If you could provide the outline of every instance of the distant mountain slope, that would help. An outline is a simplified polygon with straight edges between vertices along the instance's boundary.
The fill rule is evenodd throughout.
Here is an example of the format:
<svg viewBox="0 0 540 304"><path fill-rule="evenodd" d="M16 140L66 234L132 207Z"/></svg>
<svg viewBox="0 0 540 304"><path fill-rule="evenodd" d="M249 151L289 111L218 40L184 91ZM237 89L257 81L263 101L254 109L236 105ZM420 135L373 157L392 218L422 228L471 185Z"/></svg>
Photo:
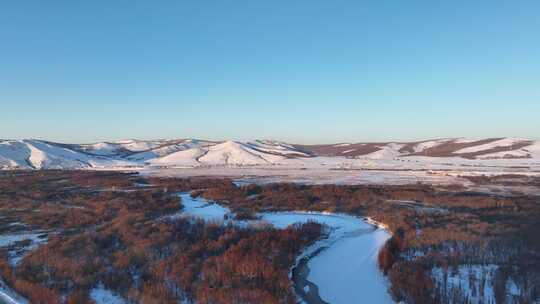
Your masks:
<svg viewBox="0 0 540 304"><path fill-rule="evenodd" d="M210 146L216 144L216 142L202 140L192 139L184 139L180 140L172 140L150 149L129 155L125 158L132 161L142 162L148 161L166 156L177 152L191 149L196 148L202 148Z"/></svg>
<svg viewBox="0 0 540 304"><path fill-rule="evenodd" d="M90 144L66 145L72 149L91 154L103 156L122 156L132 154L138 152L154 149L167 144L171 142L170 140L152 140L148 141L140 140L122 140L124 141L110 142L102 142Z"/></svg>
<svg viewBox="0 0 540 304"><path fill-rule="evenodd" d="M208 151L198 159L202 163L212 165L219 165L223 164L228 165L262 165L272 163L272 160L278 160L279 156L275 156L272 154L256 151L248 145L238 142L229 141L209 147Z"/></svg>
<svg viewBox="0 0 540 304"><path fill-rule="evenodd" d="M387 143L382 143L378 144L374 143L340 143L342 144L318 145L295 145L295 147L304 151L312 155L321 156L327 156L331 157L338 156L343 156L352 157L369 154L370 153L375 152L381 149L380 147Z"/></svg>
<svg viewBox="0 0 540 304"><path fill-rule="evenodd" d="M385 154L384 158L393 157L419 156L436 157L459 157L471 159L483 159L485 155L495 158L514 158L518 157L527 158L526 148L535 144L534 141L524 139L508 138L493 138L478 140L469 140L461 138L451 138L447 139L443 139L404 143L396 142L370 143L347 143L324 145L294 145L312 155L333 157L338 156L380 158L381 153ZM522 152L512 152L518 150Z"/></svg>
<svg viewBox="0 0 540 304"><path fill-rule="evenodd" d="M0 168L5 169L77 169L99 167L122 166L128 165L128 163L121 160L92 155L84 153L68 148L64 145L38 140L23 140L11 141L0 141Z"/></svg>
<svg viewBox="0 0 540 304"><path fill-rule="evenodd" d="M251 147L251 148L260 152L289 157L310 157L314 155L308 153L303 150L298 148L293 145L282 142L270 140L257 140L252 142L248 142L247 145Z"/></svg>
<svg viewBox="0 0 540 304"><path fill-rule="evenodd" d="M188 149L184 150L180 150L169 154L162 157L157 157L149 160L147 163L151 165L160 166L177 166L182 167L186 166L191 167L200 165L200 162L198 161L199 157L203 156L207 151L200 147L195 147Z"/></svg>
<svg viewBox="0 0 540 304"><path fill-rule="evenodd" d="M38 140L0 140L0 169L72 169L155 166L176 167L221 166L309 165L319 164L323 165L329 162L338 163L342 160L374 161L397 160L406 161L410 158L434 159L472 159L480 161L498 159L540 159L540 142L516 138L494 138L474 140L459 138L449 138L414 142L348 143L321 145L298 145L269 140L215 142L211 141L192 139L164 140L132 140L86 144L64 144Z"/></svg>
<svg viewBox="0 0 540 304"><path fill-rule="evenodd" d="M486 139L471 141L461 139L451 140L412 154L410 155L418 155L436 157L448 157L457 156L474 159L485 154L504 151L511 151L533 144L533 141L509 138L489 138L491 139Z"/></svg>
<svg viewBox="0 0 540 304"><path fill-rule="evenodd" d="M293 148L293 147L283 143L264 141L259 141L243 143L236 141L227 141L222 143L212 144L198 145L184 150L180 150L160 157L157 157L149 161L149 164L156 165L181 166L212 165L231 165L248 166L258 165L275 164L287 158L300 157L309 157L309 155Z"/></svg>

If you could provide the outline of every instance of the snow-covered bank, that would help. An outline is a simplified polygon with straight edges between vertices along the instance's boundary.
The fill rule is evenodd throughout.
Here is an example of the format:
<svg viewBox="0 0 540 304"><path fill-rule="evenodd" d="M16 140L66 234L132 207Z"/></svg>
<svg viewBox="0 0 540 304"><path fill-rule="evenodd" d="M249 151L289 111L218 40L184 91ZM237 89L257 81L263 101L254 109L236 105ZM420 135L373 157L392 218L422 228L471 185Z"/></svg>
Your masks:
<svg viewBox="0 0 540 304"><path fill-rule="evenodd" d="M16 293L10 288L6 285L4 281L0 278L0 303L11 304L26 304L30 303L27 300Z"/></svg>
<svg viewBox="0 0 540 304"><path fill-rule="evenodd" d="M101 284L99 284L99 285L91 290L90 295L91 299L97 304L123 304L128 303L122 297L111 291L107 289Z"/></svg>
<svg viewBox="0 0 540 304"><path fill-rule="evenodd" d="M180 216L193 216L202 219L206 221L223 221L226 215L231 214L231 210L213 202L211 202L199 197L195 198L191 197L190 193L181 193L180 196L182 200L183 210L179 213L173 215L173 217Z"/></svg>
<svg viewBox="0 0 540 304"><path fill-rule="evenodd" d="M469 176L498 176L512 174L532 177L540 177L540 172L520 168L486 167L454 167L450 169L438 169L418 168L414 170L402 169L397 162L395 168L388 164L380 169L336 169L334 165L306 167L283 166L251 167L210 167L188 168L144 168L137 170L140 174L148 176L182 178L201 177L232 178L237 185L279 183L318 184L349 185L400 185L421 183L438 186L460 185L471 191L490 193L497 193L503 195L512 195L518 193L535 195L540 192L540 188L533 185L526 187L519 185L478 185L464 177Z"/></svg>
<svg viewBox="0 0 540 304"><path fill-rule="evenodd" d="M390 236L386 231L378 229L371 233L339 239L334 244L311 259L308 264L310 271L308 279L319 287L320 298L330 303L342 304L353 303L393 303L388 291L387 281L377 267L377 255L379 250Z"/></svg>
<svg viewBox="0 0 540 304"><path fill-rule="evenodd" d="M9 232L0 234L0 248L6 250L9 263L13 266L17 265L24 256L31 251L46 243L48 239L46 231L17 231L15 232ZM25 298L19 295L4 282L2 278L2 274L0 274L0 303L15 304L25 304L30 303ZM10 223L9 226L19 226L24 227L24 224L18 223Z"/></svg>
<svg viewBox="0 0 540 304"><path fill-rule="evenodd" d="M494 303L496 302L493 284L498 265L461 265L454 269L443 269L439 267L434 268L431 272L437 288L443 291L449 299L458 298L463 295L472 303ZM512 295L512 288L509 288L508 296Z"/></svg>
<svg viewBox="0 0 540 304"><path fill-rule="evenodd" d="M8 254L8 259L11 264L15 265L23 258L25 254L31 251L36 249L47 242L47 235L45 231L23 231L21 232L9 233L5 233L0 235L0 248L7 248Z"/></svg>
<svg viewBox="0 0 540 304"><path fill-rule="evenodd" d="M387 283L377 267L377 252L390 236L388 232L370 223L365 219L343 214L297 211L289 212L268 212L259 214L261 220L240 222L247 225L270 224L281 229L293 224L313 221L326 225L330 229L328 237L320 240L304 250L301 255L297 258L297 262L306 257L310 257L307 265L310 271L306 279L318 287L319 294L322 300L332 303L357 303L365 301L372 303L393 303L387 289ZM182 214L201 218L207 221L218 221L233 217L230 210L219 205L200 198L193 198L187 193L180 194L184 208Z"/></svg>

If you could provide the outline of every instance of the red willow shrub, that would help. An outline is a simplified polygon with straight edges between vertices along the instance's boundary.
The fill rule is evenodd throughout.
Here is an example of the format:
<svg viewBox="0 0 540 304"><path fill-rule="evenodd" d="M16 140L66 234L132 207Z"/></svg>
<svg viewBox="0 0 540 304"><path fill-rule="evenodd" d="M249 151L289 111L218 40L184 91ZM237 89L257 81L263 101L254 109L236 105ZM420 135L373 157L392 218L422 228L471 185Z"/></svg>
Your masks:
<svg viewBox="0 0 540 304"><path fill-rule="evenodd" d="M301 249L315 241L323 233L319 224L309 223L280 230L268 228L242 229L183 218L171 219L166 216L181 211L181 200L168 189L185 190L209 184L213 186L230 185L230 181L215 180L205 181L200 180L184 181L179 185L168 179L151 180L148 187L135 187L134 181L140 182L140 178L129 174L72 172L53 171L48 174L18 174L12 179L0 179L0 212L14 221L20 221L35 229L55 230L56 234L49 234L48 243L31 252L13 269L5 257L0 260L0 270L5 281L18 292L34 303L65 303L90 303L90 290L100 284L135 302L148 303L172 303L186 297L201 303L229 303L242 300L263 303L293 303L295 299L287 273Z"/></svg>
<svg viewBox="0 0 540 304"><path fill-rule="evenodd" d="M535 197L518 196L510 197L467 192L461 187L436 187L420 184L396 186L365 185L361 186L279 184L236 186L230 179L182 178L145 178L135 175L111 172L37 171L33 172L0 172L0 223L23 222L32 230L42 229L56 231L57 235L49 234L49 243L28 254L14 269L2 258L0 270L7 283L34 303L57 303L61 297L72 303L87 303L90 289L101 283L132 301L170 303L186 296L201 303L229 303L237 301L264 303L287 303L294 299L287 274L298 252L321 235L320 226L312 223L283 230L267 229L241 229L186 219L167 220L167 216L180 210L183 206L175 192L196 190L192 194L219 201L238 213L238 217L249 218L260 211L303 210L344 212L361 216L369 216L387 225L394 235L379 253L379 265L390 281L390 289L395 300L411 303L450 303L447 294L441 293L431 278L430 271L435 267L456 267L469 264L496 264L507 273L497 275L497 286L504 286L509 275L525 292L521 302L533 302L540 291L540 264L536 256L540 249L537 233L540 229L540 206ZM466 298L458 294L454 302L467 302ZM502 299L503 290L498 287L494 290Z"/></svg>

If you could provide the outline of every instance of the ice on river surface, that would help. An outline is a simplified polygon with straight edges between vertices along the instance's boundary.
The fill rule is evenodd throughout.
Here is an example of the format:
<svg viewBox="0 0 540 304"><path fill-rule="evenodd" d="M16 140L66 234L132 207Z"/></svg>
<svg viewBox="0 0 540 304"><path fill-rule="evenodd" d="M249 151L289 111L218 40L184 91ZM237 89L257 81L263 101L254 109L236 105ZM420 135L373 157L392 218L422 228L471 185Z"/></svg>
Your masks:
<svg viewBox="0 0 540 304"><path fill-rule="evenodd" d="M181 193L180 196L182 200L182 204L184 207L181 214L189 215L203 219L206 221L217 221L224 220L224 216L230 213L230 210L217 204L198 197L196 198L192 198L189 193Z"/></svg>

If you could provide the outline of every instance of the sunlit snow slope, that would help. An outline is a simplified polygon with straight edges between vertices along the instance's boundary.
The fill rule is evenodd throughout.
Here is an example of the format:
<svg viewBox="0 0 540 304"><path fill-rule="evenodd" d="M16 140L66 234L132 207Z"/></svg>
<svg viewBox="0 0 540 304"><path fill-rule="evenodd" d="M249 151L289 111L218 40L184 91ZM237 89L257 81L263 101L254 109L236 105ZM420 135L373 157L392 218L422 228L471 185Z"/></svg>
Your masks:
<svg viewBox="0 0 540 304"><path fill-rule="evenodd" d="M344 143L324 145L298 145L269 140L241 141L228 141L220 142L192 139L164 140L130 140L84 144L68 144L56 143L40 140L0 140L0 169L75 169L145 167L173 167L252 166L311 166L362 167L376 163L380 165L411 167L404 164L432 165L440 163L473 165L484 162L499 161L499 165L506 161L510 166L523 165L515 160L523 160L533 164L540 163L540 141L515 138L501 138L479 139L449 138L413 142L358 143Z"/></svg>

